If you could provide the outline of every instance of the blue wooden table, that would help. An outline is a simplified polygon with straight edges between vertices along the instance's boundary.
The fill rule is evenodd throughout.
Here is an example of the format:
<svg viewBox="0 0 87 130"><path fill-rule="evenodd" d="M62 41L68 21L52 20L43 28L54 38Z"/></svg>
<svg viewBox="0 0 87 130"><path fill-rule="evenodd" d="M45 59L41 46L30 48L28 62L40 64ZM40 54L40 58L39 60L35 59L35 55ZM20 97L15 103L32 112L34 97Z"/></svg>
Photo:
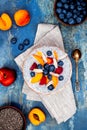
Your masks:
<svg viewBox="0 0 87 130"><path fill-rule="evenodd" d="M8 31L0 31L0 68L5 66L7 67L11 66L9 67L16 69L17 73L17 77L16 81L9 87L7 88L3 87L0 83L0 106L9 105L17 106L18 107L22 110L26 117L27 121L27 126L26 130L87 130L87 22L85 22L79 26L75 27L66 27L60 24L57 20L54 15L53 9L55 0L0 0L0 15L4 12L8 13L11 17L13 19L13 14L14 16L15 11L21 9L26 9L30 12L31 16L31 23L24 27L17 27L14 21L14 19L12 28ZM37 27L39 23L48 23L55 24L59 26L61 30L63 38L65 50L68 54L71 60L73 69L72 80L72 84L75 97L77 105L77 111L75 115L70 119L66 122L59 125L57 124L55 120L53 120L41 102L37 102L26 100L26 95L22 94L22 90L23 82L24 82L22 73L17 65L14 61L14 58L33 45L34 40L37 28ZM45 122L39 126L36 127L31 124L27 118L27 114L31 109L32 108L37 106L41 108L45 111L46 115L46 122ZM79 93L75 93L75 63L71 57L71 53L73 49L74 49L77 48L81 49L82 55L82 57L79 63L79 77L81 89ZM27 38L31 41L30 42L29 46L26 46L23 51L18 50L18 45L23 42L23 41L26 37ZM13 37L17 37L17 42L15 45L11 44L10 39Z"/></svg>

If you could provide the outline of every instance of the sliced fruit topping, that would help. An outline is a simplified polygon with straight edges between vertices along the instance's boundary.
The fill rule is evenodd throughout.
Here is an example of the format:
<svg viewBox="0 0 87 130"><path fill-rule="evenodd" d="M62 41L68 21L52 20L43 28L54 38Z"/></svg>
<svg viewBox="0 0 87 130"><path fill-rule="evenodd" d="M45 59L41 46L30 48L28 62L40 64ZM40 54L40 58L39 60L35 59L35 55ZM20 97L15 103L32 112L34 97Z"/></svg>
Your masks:
<svg viewBox="0 0 87 130"><path fill-rule="evenodd" d="M54 65L50 65L49 68L49 72L54 72L55 68L55 66Z"/></svg>
<svg viewBox="0 0 87 130"><path fill-rule="evenodd" d="M33 69L37 68L37 64L34 62L30 68L30 70L35 70Z"/></svg>
<svg viewBox="0 0 87 130"><path fill-rule="evenodd" d="M58 63L59 66L63 66L64 62L61 60L59 60Z"/></svg>
<svg viewBox="0 0 87 130"><path fill-rule="evenodd" d="M48 86L49 91L50 90L53 90L54 88L54 86L52 84Z"/></svg>
<svg viewBox="0 0 87 130"><path fill-rule="evenodd" d="M52 76L53 85L55 88L58 84L58 77L54 76Z"/></svg>
<svg viewBox="0 0 87 130"><path fill-rule="evenodd" d="M46 77L46 84L50 83L49 82L49 80L47 76Z"/></svg>
<svg viewBox="0 0 87 130"><path fill-rule="evenodd" d="M47 57L47 62L48 64L52 64L53 62L53 58L49 57Z"/></svg>
<svg viewBox="0 0 87 130"><path fill-rule="evenodd" d="M40 73L44 71L41 69L34 69L33 71L37 73Z"/></svg>
<svg viewBox="0 0 87 130"><path fill-rule="evenodd" d="M55 58L53 58L53 63L55 67L56 69L58 65L57 66L57 62Z"/></svg>
<svg viewBox="0 0 87 130"><path fill-rule="evenodd" d="M37 55L42 57L42 52L41 51L37 51L36 54Z"/></svg>
<svg viewBox="0 0 87 130"><path fill-rule="evenodd" d="M46 56L41 52L39 51L35 54L37 55L41 57L43 57L41 58L45 61L43 62L47 62Z"/></svg>
<svg viewBox="0 0 87 130"><path fill-rule="evenodd" d="M47 87L52 84L53 84L53 81L52 80L49 82L48 83L46 86Z"/></svg>
<svg viewBox="0 0 87 130"><path fill-rule="evenodd" d="M58 55L56 51L53 51L53 55L56 60L58 60Z"/></svg>
<svg viewBox="0 0 87 130"><path fill-rule="evenodd" d="M39 84L42 85L46 85L47 81L46 75L45 77L44 75L41 79Z"/></svg>
<svg viewBox="0 0 87 130"><path fill-rule="evenodd" d="M65 78L62 76L63 75L59 76L59 80L61 81Z"/></svg>
<svg viewBox="0 0 87 130"><path fill-rule="evenodd" d="M52 75L58 77L59 75L59 74L52 72L49 73Z"/></svg>
<svg viewBox="0 0 87 130"><path fill-rule="evenodd" d="M35 76L35 72L30 72L31 77L34 77Z"/></svg>
<svg viewBox="0 0 87 130"><path fill-rule="evenodd" d="M42 57L45 63L47 63L47 61L46 57L42 52Z"/></svg>
<svg viewBox="0 0 87 130"><path fill-rule="evenodd" d="M60 74L63 72L63 68L60 66L59 65L57 69L56 67L55 73Z"/></svg>
<svg viewBox="0 0 87 130"><path fill-rule="evenodd" d="M44 65L44 61L41 56L40 56L33 54L33 57L42 65Z"/></svg>
<svg viewBox="0 0 87 130"><path fill-rule="evenodd" d="M31 78L30 81L32 83L36 83L40 81L43 75L42 73L38 73L34 76L36 77Z"/></svg>
<svg viewBox="0 0 87 130"><path fill-rule="evenodd" d="M48 50L47 53L48 56L51 56L52 55L52 51Z"/></svg>

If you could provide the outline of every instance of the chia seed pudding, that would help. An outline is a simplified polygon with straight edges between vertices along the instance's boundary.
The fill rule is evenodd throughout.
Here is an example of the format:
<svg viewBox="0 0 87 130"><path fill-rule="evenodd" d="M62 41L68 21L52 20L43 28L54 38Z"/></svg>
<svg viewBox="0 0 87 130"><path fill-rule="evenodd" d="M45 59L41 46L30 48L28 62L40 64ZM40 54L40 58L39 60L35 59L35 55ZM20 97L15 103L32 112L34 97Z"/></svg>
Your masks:
<svg viewBox="0 0 87 130"><path fill-rule="evenodd" d="M7 108L0 110L0 130L23 130L23 118L20 113L16 110L12 108Z"/></svg>

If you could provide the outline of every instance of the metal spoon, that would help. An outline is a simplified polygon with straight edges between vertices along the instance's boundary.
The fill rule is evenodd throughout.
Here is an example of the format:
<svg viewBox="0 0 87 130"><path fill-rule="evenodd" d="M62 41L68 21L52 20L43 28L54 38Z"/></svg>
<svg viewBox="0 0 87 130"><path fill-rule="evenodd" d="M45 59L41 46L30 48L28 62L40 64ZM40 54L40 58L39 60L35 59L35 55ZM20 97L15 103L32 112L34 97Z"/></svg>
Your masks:
<svg viewBox="0 0 87 130"><path fill-rule="evenodd" d="M76 91L79 92L80 90L80 88L78 76L78 63L81 57L81 55L82 55L80 50L79 49L75 49L75 51L74 49L72 53L72 57L75 61L76 65Z"/></svg>

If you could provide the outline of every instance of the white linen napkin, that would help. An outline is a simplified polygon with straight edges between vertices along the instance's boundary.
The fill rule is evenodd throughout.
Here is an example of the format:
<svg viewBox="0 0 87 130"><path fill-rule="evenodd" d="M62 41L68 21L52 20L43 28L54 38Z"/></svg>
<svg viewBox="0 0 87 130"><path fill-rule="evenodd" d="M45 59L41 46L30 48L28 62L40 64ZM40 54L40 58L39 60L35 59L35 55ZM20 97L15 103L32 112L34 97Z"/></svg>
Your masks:
<svg viewBox="0 0 87 130"><path fill-rule="evenodd" d="M42 102L49 112L52 117L55 118L58 123L58 124L62 122L64 122L74 115L76 111L76 108L75 101L72 89L71 81L69 79L69 81L66 87L65 87L55 94L51 95L44 96L40 94L38 94L33 91L27 86L25 82L24 83L23 87L22 92L26 94L26 98L29 100L42 101ZM50 44L50 40L52 44L53 43L56 46L63 50L64 50L63 42L62 38L61 33L58 26L53 25L49 24L39 24L38 27L35 39L34 45L39 44L41 42L42 46L47 38ZM28 50L21 54L17 57L15 59L16 63L18 64L22 71L23 67L23 65L25 58L28 54L32 47L28 49Z"/></svg>

